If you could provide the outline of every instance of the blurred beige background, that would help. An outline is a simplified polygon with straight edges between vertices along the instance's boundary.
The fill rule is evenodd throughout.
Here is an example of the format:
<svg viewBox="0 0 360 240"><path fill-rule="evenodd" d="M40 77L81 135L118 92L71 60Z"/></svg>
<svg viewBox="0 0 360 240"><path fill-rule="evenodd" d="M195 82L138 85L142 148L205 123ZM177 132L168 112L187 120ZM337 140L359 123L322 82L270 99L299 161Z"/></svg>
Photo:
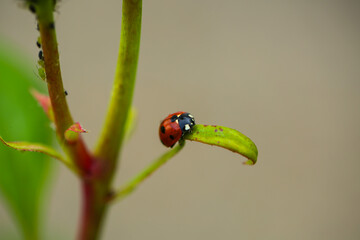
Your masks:
<svg viewBox="0 0 360 240"><path fill-rule="evenodd" d="M121 184L166 150L159 141L157 136L158 124L167 114L181 110L192 112L198 123L223 125L237 129L247 135L257 144L259 151L258 163L252 167L242 166L243 158L223 149L189 142L184 150L149 179L129 197L111 208L103 233L103 240L132 239L170 239L174 240L191 239L235 239L360 239L360 110L360 1L277 1L153 0L144 2L141 51L134 103L140 113L137 131L125 148L116 186ZM120 33L121 1L65 0L60 3L56 20L64 85L69 94L68 99L74 118L91 131L85 138L92 147L100 131L111 88L116 61ZM79 183L62 165L55 179L50 199L47 232L50 240L60 235L64 239L72 239L76 231L80 202ZM34 64L37 57L35 21L32 15L18 6L20 1L0 0L0 35L25 53ZM15 231L12 222L1 206L0 223Z"/></svg>

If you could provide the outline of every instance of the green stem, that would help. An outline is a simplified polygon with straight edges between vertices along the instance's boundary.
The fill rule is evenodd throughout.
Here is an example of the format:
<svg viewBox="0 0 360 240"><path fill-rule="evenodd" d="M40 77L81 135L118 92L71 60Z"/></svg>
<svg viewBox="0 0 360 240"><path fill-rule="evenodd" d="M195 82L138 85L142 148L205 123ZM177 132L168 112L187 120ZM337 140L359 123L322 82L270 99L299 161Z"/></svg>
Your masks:
<svg viewBox="0 0 360 240"><path fill-rule="evenodd" d="M140 172L140 173L127 183L118 190L117 192L110 196L111 197L107 200L112 202L116 200L120 200L122 199L134 191L136 187L152 174L154 172L157 170L176 154L184 147L185 143L185 141L180 141L179 144L169 151L165 153Z"/></svg>
<svg viewBox="0 0 360 240"><path fill-rule="evenodd" d="M62 79L61 74L58 47L55 29L54 25L54 21L52 1L44 1L38 9L38 17L39 29L42 41L42 46L44 58L45 68L47 78L47 82L49 94L50 97L55 120L56 128L60 140L64 141L64 134L65 130L73 124L73 120L70 113L65 97Z"/></svg>
<svg viewBox="0 0 360 240"><path fill-rule="evenodd" d="M81 137L75 144L68 143L64 137L64 133L74 122L70 114L65 97L61 74L53 14L54 6L54 1L50 0L39 2L36 13L38 19L42 43L48 88L54 114L55 122L59 139L64 149L75 162L78 168L82 171L83 209L78 237L79 240L95 240L99 237L103 221L108 205L104 198L108 195L110 183L115 171L116 161L118 155L120 151L124 135L125 124L131 104L135 82L139 51L140 41L142 6L142 0L123 0L121 37L119 54L113 89L105 124L95 152L95 157L89 154Z"/></svg>
<svg viewBox="0 0 360 240"><path fill-rule="evenodd" d="M95 152L95 156L99 163L101 173L100 178L90 179L83 179L83 211L78 240L95 240L99 238L106 212L109 205L105 200L110 192L110 184L116 168L116 160L121 148L122 143L124 136L125 124L131 105L135 82L139 51L141 26L142 4L142 0L123 0L121 36L119 54L114 83L110 102L104 126Z"/></svg>
<svg viewBox="0 0 360 240"><path fill-rule="evenodd" d="M64 133L74 122L71 116L66 100L61 76L59 56L55 28L53 13L54 7L54 1L48 0L39 2L36 12L42 44L42 48L44 57L44 62L48 89L54 115L54 120L58 137L61 145L70 158L81 172L83 196L83 207L78 238L80 240L97 240L101 227L103 221L103 217L108 206L104 200L108 190L108 181L102 181L98 178L94 177L94 171L96 172L95 164L96 160L88 151L81 137L74 143L70 143L66 141Z"/></svg>
<svg viewBox="0 0 360 240"><path fill-rule="evenodd" d="M122 8L122 23L118 61L116 71L111 98L104 126L95 151L95 155L99 158L109 162L114 167L121 148L124 136L125 124L129 110L131 106L135 82L138 61L140 42L141 27L142 7L142 0L124 0Z"/></svg>
<svg viewBox="0 0 360 240"><path fill-rule="evenodd" d="M50 0L39 2L36 12L40 32L46 77L49 95L51 102L57 134L60 144L71 160L75 162L78 168L85 174L89 171L92 159L81 137L75 144L66 142L64 134L65 132L74 122L69 110L65 96L61 73L57 40L56 35L54 18L53 14L54 6L54 1Z"/></svg>

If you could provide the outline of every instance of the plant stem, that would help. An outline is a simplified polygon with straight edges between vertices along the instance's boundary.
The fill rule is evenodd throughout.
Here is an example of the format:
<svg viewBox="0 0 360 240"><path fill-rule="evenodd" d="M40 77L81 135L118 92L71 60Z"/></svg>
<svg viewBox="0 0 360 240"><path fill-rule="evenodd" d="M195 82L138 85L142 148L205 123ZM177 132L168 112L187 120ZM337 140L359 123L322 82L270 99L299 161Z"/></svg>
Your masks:
<svg viewBox="0 0 360 240"><path fill-rule="evenodd" d="M154 161L147 167L143 170L136 176L122 187L114 194L109 198L107 200L112 202L116 200L120 200L122 199L134 191L137 186L141 183L148 177L163 165L176 154L184 147L185 143L185 141L180 141L179 144L169 151L160 156L159 158Z"/></svg>
<svg viewBox="0 0 360 240"><path fill-rule="evenodd" d="M132 99L136 76L140 42L142 7L142 0L123 0L121 36L119 54L113 89L105 124L95 152L96 158L89 154L81 137L75 144L71 144L66 141L64 137L64 133L74 122L71 116L65 97L63 85L61 77L59 58L53 14L54 6L54 1L50 0L46 0L39 3L36 13L38 21L42 43L46 75L48 84L48 88L54 114L54 118L57 134L61 144L71 159L73 159L78 167L82 172L83 206L82 214L78 236L78 240L95 240L99 237L103 221L108 205L105 199L109 192L111 181L115 171L116 161L118 155L120 151L124 135L125 124L129 110L131 106Z"/></svg>
<svg viewBox="0 0 360 240"><path fill-rule="evenodd" d="M45 70L46 72L48 89L54 115L56 127L57 132L60 139L64 141L64 132L73 122L65 97L61 74L58 49L55 29L49 26L54 26L54 20L52 10L48 11L45 11L38 19L40 35L41 35L43 53L45 61Z"/></svg>
<svg viewBox="0 0 360 240"><path fill-rule="evenodd" d="M94 166L96 166L96 160L88 151L81 137L74 143L67 142L64 135L65 132L74 122L71 116L66 100L61 76L59 56L55 28L53 13L54 7L54 1L49 0L40 2L36 11L42 45L48 89L54 115L54 120L56 127L57 135L61 145L70 158L81 172L83 195L83 207L79 233L78 238L82 240L94 240L98 237L101 227L102 220L107 207L104 200L108 190L107 183L98 178L93 176Z"/></svg>
<svg viewBox="0 0 360 240"><path fill-rule="evenodd" d="M142 7L142 0L123 0L122 11L122 21L120 43L118 59L114 82L109 106L104 126L95 151L95 155L99 158L113 163L114 167L119 153L120 152L124 135L125 124L131 105L135 82L138 61L140 42L141 27Z"/></svg>
<svg viewBox="0 0 360 240"><path fill-rule="evenodd" d="M82 185L83 187L83 211L78 240L96 240L100 236L101 228L108 206L106 199L110 190L110 184L116 168L117 157L120 151L124 135L125 124L131 105L135 82L139 52L141 27L142 5L142 0L123 0L122 13L122 21L120 45L118 60L113 88L110 102L104 126L95 151L95 156L100 167L100 177L92 179L83 179Z"/></svg>
<svg viewBox="0 0 360 240"><path fill-rule="evenodd" d="M64 133L74 122L70 113L65 96L61 73L58 49L53 12L54 6L54 2L50 0L39 2L36 14L42 43L42 47L48 90L54 115L54 119L57 134L60 144L71 160L75 162L78 168L84 173L86 173L90 170L92 162L92 158L87 150L85 145L81 137L79 139L75 144L70 144L65 140Z"/></svg>
<svg viewBox="0 0 360 240"><path fill-rule="evenodd" d="M105 192L103 186L95 181L88 180L84 180L82 184L83 194L82 213L78 238L78 240L94 240L98 239L106 212L108 206L105 202L104 197L107 192Z"/></svg>

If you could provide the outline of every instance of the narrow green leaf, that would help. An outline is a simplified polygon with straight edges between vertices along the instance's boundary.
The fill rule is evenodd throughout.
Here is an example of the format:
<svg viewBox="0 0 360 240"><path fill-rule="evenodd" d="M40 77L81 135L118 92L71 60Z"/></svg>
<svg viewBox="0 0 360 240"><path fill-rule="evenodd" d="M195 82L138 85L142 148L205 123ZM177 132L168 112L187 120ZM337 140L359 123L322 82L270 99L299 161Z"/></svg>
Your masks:
<svg viewBox="0 0 360 240"><path fill-rule="evenodd" d="M7 146L15 149L21 151L40 152L48 155L55 158L63 161L63 157L55 150L52 148L41 144L25 142L9 142L5 141L0 135L0 141L6 145Z"/></svg>
<svg viewBox="0 0 360 240"><path fill-rule="evenodd" d="M258 152L256 145L251 141L251 139L236 130L229 128L221 126L211 125L202 125L198 124L193 127L192 133L183 136L185 140L195 141L211 145L219 146L232 151L240 154L249 159L245 164L251 165L255 164L257 160Z"/></svg>
<svg viewBox="0 0 360 240"><path fill-rule="evenodd" d="M45 89L44 83L35 73L35 69L29 69L24 62L24 56L21 56L9 46L0 41L0 135L6 139L22 139L29 142L37 142L49 145L54 137L48 120L39 105L29 92L30 88ZM14 220L25 240L38 240L41 236L39 226L39 222L43 219L41 213L45 206L43 200L45 187L49 185L49 180L52 161L46 155L38 153L31 153L15 151L0 143L0 196Z"/></svg>
<svg viewBox="0 0 360 240"><path fill-rule="evenodd" d="M59 153L54 149L48 146L41 144L37 143L21 142L9 142L5 141L0 135L0 141L7 146L20 151L40 152L52 157L60 161L70 168L72 170L76 172L76 168L72 162L67 159Z"/></svg>

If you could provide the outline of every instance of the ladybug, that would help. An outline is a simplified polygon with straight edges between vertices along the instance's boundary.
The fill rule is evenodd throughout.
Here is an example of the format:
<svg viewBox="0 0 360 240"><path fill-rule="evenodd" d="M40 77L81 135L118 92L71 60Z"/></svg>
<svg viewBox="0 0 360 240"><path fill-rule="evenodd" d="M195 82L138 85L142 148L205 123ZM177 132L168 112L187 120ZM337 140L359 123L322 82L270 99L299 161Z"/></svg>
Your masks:
<svg viewBox="0 0 360 240"><path fill-rule="evenodd" d="M191 132L192 129L195 124L195 122L194 117L189 113L180 111L175 113L174 113L167 116L161 123L159 129L159 136L162 143L167 147L173 147L186 133Z"/></svg>

